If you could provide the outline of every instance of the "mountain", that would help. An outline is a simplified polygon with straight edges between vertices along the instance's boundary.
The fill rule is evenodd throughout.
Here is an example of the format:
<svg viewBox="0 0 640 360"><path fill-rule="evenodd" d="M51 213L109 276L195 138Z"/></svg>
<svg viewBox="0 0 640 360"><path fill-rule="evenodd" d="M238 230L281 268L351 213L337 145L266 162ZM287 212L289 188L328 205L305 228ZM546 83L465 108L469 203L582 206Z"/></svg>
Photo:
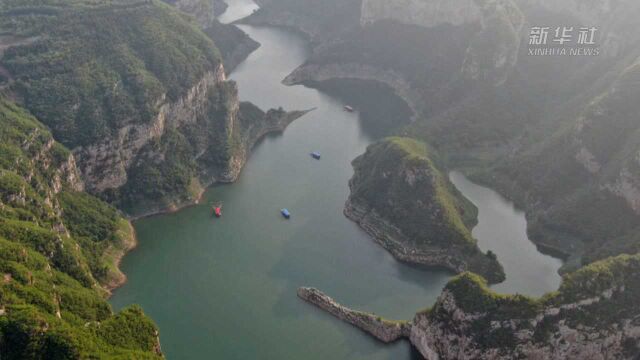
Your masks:
<svg viewBox="0 0 640 360"><path fill-rule="evenodd" d="M0 99L0 264L2 280L0 286L0 356L7 359L36 359L106 357L147 358L161 358L157 328L140 308L133 306L114 314L104 297L109 289L123 282L125 278L116 267L118 258L135 243L132 227L113 207L81 191L83 187L73 154L62 145L54 141L51 133L25 110L5 99Z"/></svg>
<svg viewBox="0 0 640 360"><path fill-rule="evenodd" d="M233 140L246 137L239 119L243 116L235 84L227 81L221 55L214 43L191 17L160 1L50 1L41 2L4 2L0 22L7 44L0 65L6 75L4 87L43 123L51 128L55 138L73 151L87 191L109 201L135 217L174 208L197 200L205 187L214 182L227 182L235 180L255 139L239 142ZM265 119L264 128L272 126Z"/></svg>
<svg viewBox="0 0 640 360"><path fill-rule="evenodd" d="M564 278L559 291L536 300L518 295L498 295L488 290L483 279L468 273L460 275L449 283L433 307L416 315L412 323L408 337L426 359L473 359L482 358L505 359L521 358L548 359L590 359L599 358L634 359L640 355L639 338L640 331L634 300L638 294L640 256L623 255L590 265Z"/></svg>
<svg viewBox="0 0 640 360"><path fill-rule="evenodd" d="M352 162L356 173L350 182L351 194L345 209L345 214L357 223L378 242L400 260L415 264L446 268L458 273L470 270L480 274L493 282L501 282L505 278L503 269L496 260L495 255L481 253L469 229L476 224L477 209L457 191L447 178L437 170L425 145L412 139L395 137L386 139L369 147L366 153Z"/></svg>
<svg viewBox="0 0 640 360"><path fill-rule="evenodd" d="M595 260L622 253L635 253L634 236L640 222L638 208L637 147L634 133L638 130L632 99L637 88L635 69L639 58L637 34L629 30L640 11L640 6L632 1L585 4L580 5L573 1L495 0L445 2L417 0L377 1L361 1L361 15L343 23L359 22L360 26L349 28L317 45L311 58L286 78L285 83L319 86L327 82L377 81L385 84L407 103L414 113L414 124L397 128L396 133L426 141L439 155L445 168L461 168L476 181L492 186L527 210L530 238L545 251L570 259L564 270L574 269ZM568 25L597 27L599 56L533 56L529 54L529 30L536 25L554 28Z"/></svg>
<svg viewBox="0 0 640 360"><path fill-rule="evenodd" d="M255 142L269 132L279 132L304 112L287 112L281 109L264 111L251 104L239 102L235 83L227 81L222 57L213 39L219 31L205 34L196 19L161 1L9 0L0 3L0 271L0 357L9 359L162 358L158 329L137 305L114 313L105 298L126 280L117 265L124 254L135 246L135 231L125 216L138 216L163 211L197 200L204 187L215 181L235 181ZM232 30L222 43L232 52L233 39L247 37Z"/></svg>
<svg viewBox="0 0 640 360"><path fill-rule="evenodd" d="M640 11L640 3L633 1L462 0L450 1L425 0L360 0L360 14L352 13L333 27L339 31L316 41L312 57L287 77L285 83L328 88L325 84L382 82L413 109L413 124L398 125L394 133L426 142L441 174L452 168L459 169L475 181L494 188L526 210L529 238L543 251L568 260L562 270L567 276L560 292L540 299L502 297L485 289L481 279L465 274L450 286L463 283L462 290L483 289L471 298L487 298L493 309L463 310L448 306L463 299L446 291L434 310L416 321L415 330L432 339L413 341L427 358L527 357L554 358L588 358L604 352L614 358L635 358L638 354L633 312L606 313L624 308L635 290L631 290L639 246L640 156L640 122L637 115L639 46L638 32L634 30ZM595 44L582 48L591 56L535 55L536 46L529 45L531 30L536 26L554 28L573 27L575 34L583 27L596 29ZM600 290L569 299L565 293L574 279L587 290L597 283ZM290 25L305 31L311 23L303 12L292 7ZM407 199L400 193L380 190L377 200L394 204ZM377 163L387 160L381 151L364 169L356 169L356 173L375 174ZM278 10L285 0L270 0L264 13ZM313 21L329 24L334 21L318 14ZM403 225L400 230L411 231L417 222Z"/></svg>
<svg viewBox="0 0 640 360"><path fill-rule="evenodd" d="M223 0L164 0L168 3L171 4L181 11L194 17L194 19L205 33L212 39L219 50L223 60L227 74L248 57L251 53L257 49L260 45L237 27L231 24L222 24L216 19L225 12L228 6Z"/></svg>
<svg viewBox="0 0 640 360"><path fill-rule="evenodd" d="M378 315L347 308L317 289L304 287L297 289L298 297L365 332L383 343L391 343L403 339L409 340L419 353L427 360L450 359L596 359L604 358L621 359L636 359L640 354L640 326L637 320L638 312L634 304L638 293L640 256L622 255L591 264L565 277L558 291L539 298L531 298L520 295L501 295L489 290L485 279L473 273L460 274L448 283L433 306L419 312L409 321L388 320Z"/></svg>

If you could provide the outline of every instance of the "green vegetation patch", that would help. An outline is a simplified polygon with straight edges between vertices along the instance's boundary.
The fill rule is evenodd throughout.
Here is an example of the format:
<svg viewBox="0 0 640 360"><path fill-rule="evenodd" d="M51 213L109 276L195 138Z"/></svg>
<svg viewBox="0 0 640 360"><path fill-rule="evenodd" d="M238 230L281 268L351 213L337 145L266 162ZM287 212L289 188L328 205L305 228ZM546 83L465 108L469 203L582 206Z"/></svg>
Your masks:
<svg viewBox="0 0 640 360"><path fill-rule="evenodd" d="M25 111L4 99L0 99L0 134L2 154L9 155L0 159L0 312L0 357L4 359L67 359L90 358L157 358L157 332L152 322L137 308L126 310L118 317L114 317L111 307L104 298L105 291L100 284L107 284L109 272L113 270L107 255L109 249L122 246L123 237L131 235L129 231L123 231L123 223L129 230L129 225L114 208L94 197L74 190L74 185L66 182L64 172L75 171L71 168L61 169L67 164L71 152L53 140L50 132ZM123 337L134 339L128 343L112 340ZM112 325L100 331L104 323Z"/></svg>
<svg viewBox="0 0 640 360"><path fill-rule="evenodd" d="M0 16L0 32L31 40L23 45L9 48L2 59L2 65L7 68L15 79L15 90L23 96L26 107L52 129L57 140L70 147L93 143L127 123L147 122L156 114L164 93L173 101L181 96L208 71L215 69L220 62L220 55L210 39L185 17L168 5L158 1L68 1L42 0L29 3L10 1L2 6Z"/></svg>

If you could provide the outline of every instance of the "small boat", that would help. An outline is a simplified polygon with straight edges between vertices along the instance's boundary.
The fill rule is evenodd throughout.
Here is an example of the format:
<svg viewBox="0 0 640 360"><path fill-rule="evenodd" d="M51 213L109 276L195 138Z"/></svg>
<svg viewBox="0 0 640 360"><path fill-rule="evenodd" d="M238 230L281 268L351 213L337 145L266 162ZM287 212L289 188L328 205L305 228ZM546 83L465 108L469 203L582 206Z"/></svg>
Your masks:
<svg viewBox="0 0 640 360"><path fill-rule="evenodd" d="M321 159L321 154L318 152L312 152L311 155L314 159L319 160Z"/></svg>
<svg viewBox="0 0 640 360"><path fill-rule="evenodd" d="M354 112L354 108L348 105L346 105L345 107L344 105L344 110L346 110L348 112Z"/></svg>
<svg viewBox="0 0 640 360"><path fill-rule="evenodd" d="M288 209L284 208L285 209L281 209L281 212L282 216L286 219L290 219L291 215Z"/></svg>
<svg viewBox="0 0 640 360"><path fill-rule="evenodd" d="M214 216L218 218L222 217L222 205L215 205L213 208L213 212Z"/></svg>

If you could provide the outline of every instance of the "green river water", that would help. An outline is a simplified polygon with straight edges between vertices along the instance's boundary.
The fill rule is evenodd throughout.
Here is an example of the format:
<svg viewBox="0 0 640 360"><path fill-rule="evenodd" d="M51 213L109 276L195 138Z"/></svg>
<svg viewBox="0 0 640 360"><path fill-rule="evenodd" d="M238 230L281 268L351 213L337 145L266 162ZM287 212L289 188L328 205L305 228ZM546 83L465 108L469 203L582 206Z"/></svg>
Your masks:
<svg viewBox="0 0 640 360"><path fill-rule="evenodd" d="M189 207L178 212L144 219L135 223L140 246L124 258L121 266L129 281L114 293L110 303L117 309L132 303L140 304L160 327L162 348L168 359L410 359L420 358L407 342L384 345L298 299L295 290L300 286L316 286L347 306L377 313L389 318L410 319L417 310L432 305L451 274L408 266L396 261L341 214L348 195L348 181L352 174L351 160L361 154L374 139L365 119L360 119L358 114L344 112L340 101L310 88L282 86L280 81L309 55L308 44L297 35L281 29L242 26L243 30L263 45L230 75L239 85L241 99L251 101L263 108L283 106L287 109L318 109L293 123L282 136L269 136L256 147L239 180L232 185L216 186L207 191L201 205ZM507 268L508 281L497 288L502 291L538 294L557 288L559 261L540 254L526 237L524 215L494 192L471 183L454 172L453 181L480 208L480 224L474 232L483 249L493 249ZM229 21L249 13L255 6L248 0L230 1L230 8L222 20ZM213 220L208 203L224 202L224 218ZM291 209L292 220L283 221L278 210L284 207ZM321 151L323 160L317 162L308 155L312 151Z"/></svg>

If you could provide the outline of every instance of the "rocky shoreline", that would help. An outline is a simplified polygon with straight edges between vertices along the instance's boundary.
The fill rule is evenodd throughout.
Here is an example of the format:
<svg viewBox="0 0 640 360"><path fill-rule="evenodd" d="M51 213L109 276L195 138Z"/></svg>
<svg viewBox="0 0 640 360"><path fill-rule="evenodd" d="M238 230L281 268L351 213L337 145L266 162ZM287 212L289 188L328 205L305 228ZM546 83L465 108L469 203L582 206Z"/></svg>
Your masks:
<svg viewBox="0 0 640 360"><path fill-rule="evenodd" d="M382 218L373 210L357 204L350 199L346 203L343 211L345 216L360 226L373 240L384 248L398 260L403 262L431 267L447 269L455 273L459 273L466 270L466 266L461 262L440 249L435 249L431 252L416 250L405 245L396 239L403 236L400 230Z"/></svg>
<svg viewBox="0 0 640 360"><path fill-rule="evenodd" d="M400 261L412 264L447 269L457 274L467 271L473 271L483 276L492 284L505 281L504 270L493 253L482 253L471 233L471 219L465 219L465 214L471 214L473 205L460 194L452 190L453 186L440 172L429 157L425 144L407 138L391 137L370 146L364 154L353 161L354 175L349 182L350 194L343 211L346 217L355 222L374 240Z"/></svg>
<svg viewBox="0 0 640 360"><path fill-rule="evenodd" d="M298 296L339 319L359 328L385 343L407 338L426 360L455 359L555 359L635 359L640 351L638 344L640 329L637 318L611 313L610 306L617 306L632 311L637 288L637 272L627 278L616 275L617 285L603 284L586 277L593 269L584 268L566 278L559 292L549 294L539 299L528 298L518 295L502 295L491 292L483 279L470 273L464 273L449 282L432 308L417 313L411 321L401 322L386 321L377 316L346 308L319 290L312 288L298 288ZM638 257L623 256L594 265L594 269L602 267L615 271L618 267L637 269L640 262ZM513 316L513 311L520 311L518 317ZM601 322L610 326L598 327Z"/></svg>
<svg viewBox="0 0 640 360"><path fill-rule="evenodd" d="M243 141L244 146L230 159L228 168L219 174L204 174L198 179L194 193L193 199L169 201L168 205L137 213L132 216L127 216L128 220L135 221L150 217L177 212L187 207L199 204L200 201L207 189L216 184L226 184L235 182L239 177L246 162L253 148L261 139L270 134L276 134L284 132L289 125L294 121L302 117L315 109L287 112L282 115L275 115L276 110L271 110L265 114L264 126L257 128L243 129L249 134ZM202 180L207 177L209 180Z"/></svg>
<svg viewBox="0 0 640 360"><path fill-rule="evenodd" d="M305 287L302 287L297 290L297 296L305 301L350 324L358 328L385 343L391 343L410 336L411 323L402 321L389 321L373 314L356 311L341 305L318 289Z"/></svg>

